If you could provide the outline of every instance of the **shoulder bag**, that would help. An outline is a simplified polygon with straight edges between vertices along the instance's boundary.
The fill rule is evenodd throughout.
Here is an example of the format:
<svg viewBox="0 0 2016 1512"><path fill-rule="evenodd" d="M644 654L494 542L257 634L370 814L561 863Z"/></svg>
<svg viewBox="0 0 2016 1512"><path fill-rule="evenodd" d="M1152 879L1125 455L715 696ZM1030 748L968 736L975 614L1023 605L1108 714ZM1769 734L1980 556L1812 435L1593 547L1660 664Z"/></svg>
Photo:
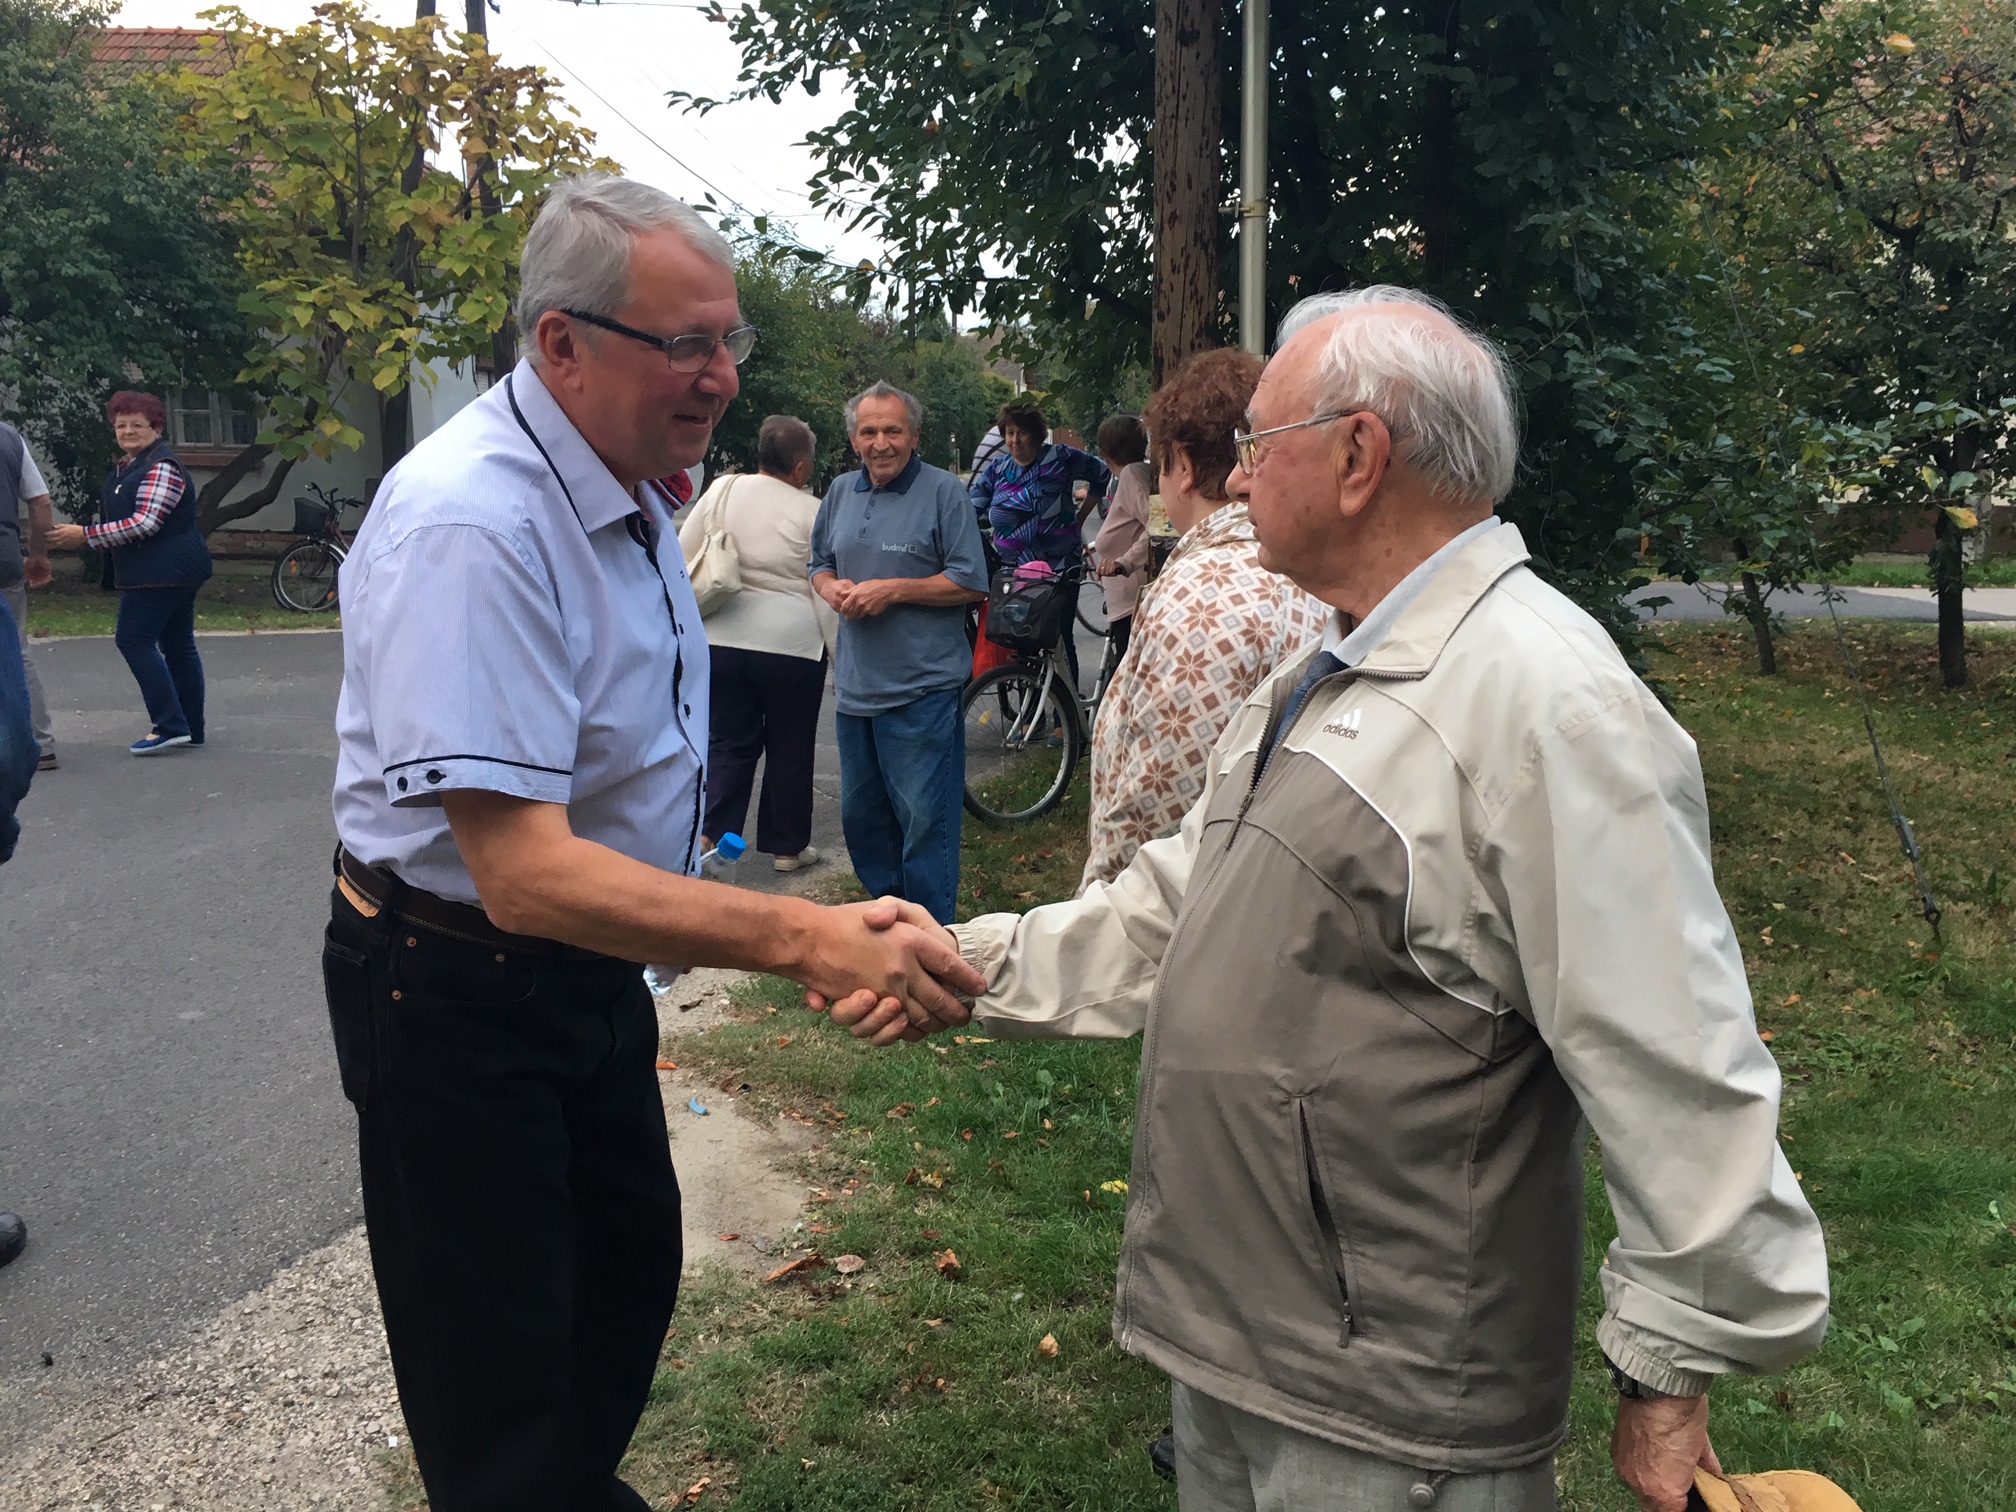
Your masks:
<svg viewBox="0 0 2016 1512"><path fill-rule="evenodd" d="M722 494L716 509L716 518L703 533L698 548L688 562L688 573L703 620L741 590L742 585L738 547L726 524L726 507L738 475L723 479Z"/></svg>

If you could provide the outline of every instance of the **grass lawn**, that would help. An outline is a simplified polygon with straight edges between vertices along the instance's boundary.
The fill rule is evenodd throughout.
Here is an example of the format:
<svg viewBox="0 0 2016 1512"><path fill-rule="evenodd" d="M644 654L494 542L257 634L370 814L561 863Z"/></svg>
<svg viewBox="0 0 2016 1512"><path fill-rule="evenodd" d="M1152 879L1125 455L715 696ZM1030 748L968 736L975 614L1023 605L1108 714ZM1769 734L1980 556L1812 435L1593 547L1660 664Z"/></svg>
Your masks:
<svg viewBox="0 0 2016 1512"><path fill-rule="evenodd" d="M220 631L331 629L340 624L335 612L309 615L279 609L270 591L271 565L268 561L218 561L215 576L198 592L196 629ZM54 581L46 587L28 592L28 628L30 637L108 635L114 632L118 597L81 578L75 557L56 561Z"/></svg>
<svg viewBox="0 0 2016 1512"><path fill-rule="evenodd" d="M1757 677L1741 627L1653 627L1653 666L1700 743L1717 838L1717 872L1748 956L1761 1026L1787 1075L1786 1148L1827 1227L1835 1282L1834 1326L1822 1351L1780 1379L1726 1382L1714 1393L1713 1437L1731 1469L1810 1466L1836 1477L1872 1512L2016 1508L2016 866L2008 849L2016 789L2016 637L1982 636L1969 645L1974 687L1939 692L1930 627L1858 624L1850 633L1876 691L1878 725L1947 918L1940 943L1919 919L1844 677L1824 632L1796 630L1781 638L1781 677ZM804 1171L821 1192L805 1222L821 1254L865 1259L857 1274L819 1267L767 1285L715 1272L689 1283L626 1473L660 1505L702 1483L698 1506L824 1512L973 1508L1174 1508L1174 1493L1150 1473L1143 1444L1168 1423L1165 1382L1111 1346L1106 1329L1125 1198L1103 1188L1126 1172L1138 1044L992 1044L969 1035L871 1053L798 1009L795 989L770 979L744 991L741 1023L668 1041L668 1054L832 1134ZM1083 783L1054 822L1003 832L968 824L963 902L971 912L1027 906L1072 892L1083 853ZM1559 1472L1570 1512L1629 1507L1607 1464L1610 1395L1590 1339L1608 1208L1592 1176L1581 1373Z"/></svg>

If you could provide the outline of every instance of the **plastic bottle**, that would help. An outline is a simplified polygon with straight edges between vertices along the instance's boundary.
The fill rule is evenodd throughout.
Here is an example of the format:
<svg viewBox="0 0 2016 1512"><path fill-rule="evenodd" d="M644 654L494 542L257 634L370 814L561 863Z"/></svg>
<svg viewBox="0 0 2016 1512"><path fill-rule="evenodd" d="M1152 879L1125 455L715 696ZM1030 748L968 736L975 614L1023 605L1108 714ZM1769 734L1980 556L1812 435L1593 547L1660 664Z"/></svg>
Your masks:
<svg viewBox="0 0 2016 1512"><path fill-rule="evenodd" d="M747 842L738 834L731 832L723 835L714 847L703 853L697 866L704 873L711 863L726 863L731 866L747 851ZM671 991L679 974L678 968L647 965L645 972L646 985L655 997L661 997Z"/></svg>

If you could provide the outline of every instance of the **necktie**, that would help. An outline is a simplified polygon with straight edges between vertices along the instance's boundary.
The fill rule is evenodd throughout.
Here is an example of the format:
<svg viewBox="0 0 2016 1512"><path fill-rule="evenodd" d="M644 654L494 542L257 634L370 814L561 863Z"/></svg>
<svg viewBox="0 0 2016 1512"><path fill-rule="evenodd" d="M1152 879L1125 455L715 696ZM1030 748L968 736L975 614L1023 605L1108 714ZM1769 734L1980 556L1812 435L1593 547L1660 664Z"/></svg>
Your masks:
<svg viewBox="0 0 2016 1512"><path fill-rule="evenodd" d="M1262 772L1282 740L1291 728L1317 683L1329 676L1345 669L1345 664L1330 651L1322 651L1311 663L1295 687L1270 740L1258 770Z"/></svg>

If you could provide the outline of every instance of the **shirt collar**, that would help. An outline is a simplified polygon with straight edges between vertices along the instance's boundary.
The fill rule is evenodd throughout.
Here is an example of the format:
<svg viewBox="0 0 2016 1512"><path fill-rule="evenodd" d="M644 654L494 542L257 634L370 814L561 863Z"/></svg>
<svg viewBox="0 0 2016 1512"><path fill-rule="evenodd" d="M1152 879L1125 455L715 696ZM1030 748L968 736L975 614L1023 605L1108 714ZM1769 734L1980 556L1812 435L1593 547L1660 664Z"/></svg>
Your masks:
<svg viewBox="0 0 2016 1512"><path fill-rule="evenodd" d="M542 447L584 530L591 533L640 511L636 497L622 486L568 418L528 360L521 360L507 381L509 392L538 446Z"/></svg>
<svg viewBox="0 0 2016 1512"><path fill-rule="evenodd" d="M1361 664L1384 640L1399 617L1453 557L1471 543L1504 523L1494 515L1460 532L1404 576L1348 634L1343 628L1341 615L1333 614L1324 635L1322 649L1334 655L1347 667Z"/></svg>
<svg viewBox="0 0 2016 1512"><path fill-rule="evenodd" d="M881 485L879 489L873 483L865 466L859 470L854 487L856 492L877 491L905 495L922 469L921 457L913 451L912 456L901 471L885 485Z"/></svg>

